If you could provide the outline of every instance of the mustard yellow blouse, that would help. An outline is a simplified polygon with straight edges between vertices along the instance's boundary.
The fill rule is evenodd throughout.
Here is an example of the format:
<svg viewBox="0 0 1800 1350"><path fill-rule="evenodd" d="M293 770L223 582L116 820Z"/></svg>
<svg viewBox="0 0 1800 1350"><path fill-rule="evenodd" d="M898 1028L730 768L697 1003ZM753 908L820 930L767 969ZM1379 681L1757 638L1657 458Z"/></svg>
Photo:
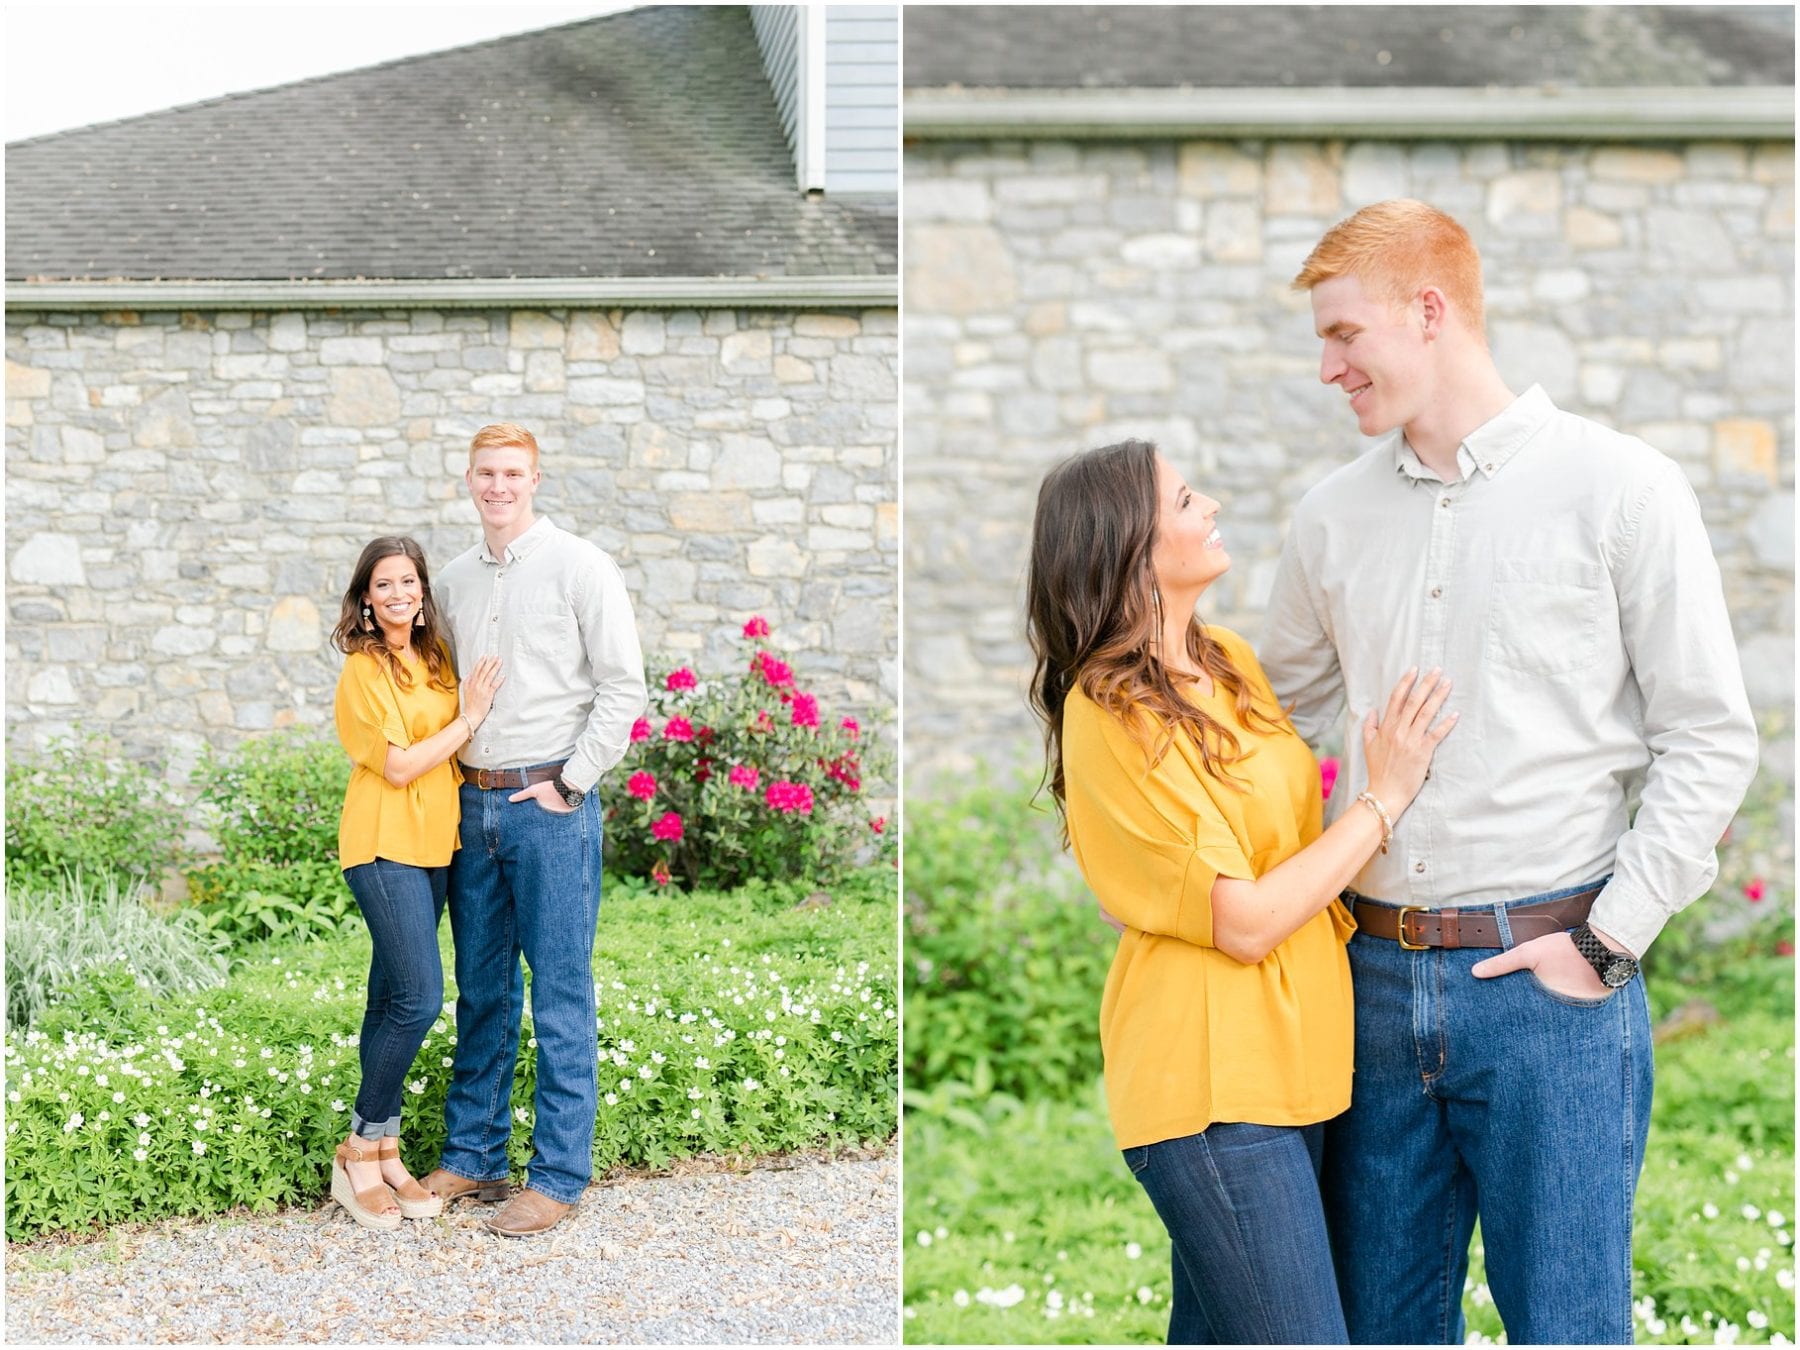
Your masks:
<svg viewBox="0 0 1800 1350"><path fill-rule="evenodd" d="M1317 838L1322 828L1321 782L1316 759L1285 719L1276 733L1240 727L1231 696L1222 688L1192 697L1233 728L1246 754L1231 769L1246 785L1242 791L1205 770L1197 745L1184 732L1154 768L1124 724L1075 689L1064 706L1063 745L1067 816L1073 852L1086 879L1107 910L1126 924L1104 990L1100 1022L1108 1103L1118 1147L1129 1148L1194 1134L1218 1121L1300 1126L1330 1118L1349 1106L1353 1054L1351 982L1345 945L1355 923L1336 900L1254 966L1242 965L1213 946L1212 885L1219 876L1254 880ZM1279 717L1279 704L1248 643L1228 630L1208 628L1250 683L1259 707Z"/></svg>
<svg viewBox="0 0 1800 1350"><path fill-rule="evenodd" d="M339 864L345 869L381 858L422 867L446 866L458 844L460 774L454 756L401 789L390 786L383 774L389 745L406 748L446 727L460 713L456 689L444 690L430 686L424 661L403 659L412 685L403 690L374 656L358 651L347 658L336 689L335 716L338 737L354 763L340 819Z"/></svg>

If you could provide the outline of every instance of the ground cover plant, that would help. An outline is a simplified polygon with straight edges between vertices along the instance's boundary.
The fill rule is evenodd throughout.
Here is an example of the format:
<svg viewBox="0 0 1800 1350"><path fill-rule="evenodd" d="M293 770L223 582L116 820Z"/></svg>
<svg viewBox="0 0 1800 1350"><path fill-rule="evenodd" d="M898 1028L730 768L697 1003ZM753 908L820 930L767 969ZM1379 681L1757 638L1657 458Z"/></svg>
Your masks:
<svg viewBox="0 0 1800 1350"><path fill-rule="evenodd" d="M612 776L626 790L609 798L606 838L608 866L620 872L686 888L731 888L754 878L827 877L849 866L894 855L886 818L869 811L863 782L886 780L891 759L857 719L828 712L800 685L798 671L768 648L770 624L753 616L742 629L744 663L728 675L703 675L683 664L652 672L647 713L634 724L627 756Z"/></svg>
<svg viewBox="0 0 1800 1350"><path fill-rule="evenodd" d="M1167 1232L1114 1149L1103 1103L1093 1016L1113 941L1103 928L1099 954L1072 924L1099 927L1091 897L1057 854L1053 819L1026 807L1029 791L1007 786L939 802L909 802L907 875L904 1339L909 1343L1158 1343L1166 1334L1170 1288ZM1636 1208L1636 1333L1642 1343L1789 1343L1794 1336L1794 1096L1792 847L1783 828L1785 786L1758 784L1721 849L1721 874L1712 894L1677 916L1646 959L1646 979L1659 1036L1652 1132ZM1503 1332L1487 1286L1478 1232L1463 1302L1472 1341L1498 1339ZM1015 982L1012 945L1038 941L1069 959ZM1068 1010L1045 1018L1047 1045L1036 1041L1038 1010ZM984 944L994 970L983 971L970 953ZM975 1008L975 992L1010 1006Z"/></svg>
<svg viewBox="0 0 1800 1350"><path fill-rule="evenodd" d="M356 1042L366 979L367 939L354 932L243 947L229 983L206 993L150 996L120 963L91 975L80 995L51 1006L28 1032L7 1034L5 1049L7 1238L120 1221L318 1202L324 1193L331 1147L342 1138L357 1079ZM603 899L596 959L602 1100L594 1143L595 1167L664 1165L674 1158L702 1154L751 1154L884 1140L894 1131L897 1054L893 869L884 863L838 880L825 906L809 900L810 885L759 884L723 893L611 884ZM442 1106L453 1052L452 991L409 1076L405 1148L416 1171L431 1166L442 1139ZM517 1073L512 1161L517 1168L528 1158L534 1057L529 1026ZM447 924L440 934L447 973L452 969Z"/></svg>

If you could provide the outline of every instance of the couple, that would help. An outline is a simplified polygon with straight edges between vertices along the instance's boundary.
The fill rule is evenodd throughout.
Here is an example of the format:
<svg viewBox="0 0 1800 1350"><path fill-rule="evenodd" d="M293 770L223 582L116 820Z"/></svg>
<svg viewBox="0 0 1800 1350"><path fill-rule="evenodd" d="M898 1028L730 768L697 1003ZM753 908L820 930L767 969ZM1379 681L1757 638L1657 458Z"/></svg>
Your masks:
<svg viewBox="0 0 1800 1350"><path fill-rule="evenodd" d="M1040 490L1028 584L1034 704L1047 725L1048 780L1079 866L1121 935L1100 1010L1107 1094L1117 1142L1174 1240L1171 1343L1459 1343L1469 1236L1479 1214L1493 1296L1511 1342L1628 1343L1631 1339L1631 1210L1649 1123L1652 1039L1637 961L1670 916L1708 889L1715 849L1757 767L1757 744L1718 574L1695 498L1678 466L1641 442L1555 408L1537 386L1516 397L1502 382L1484 339L1479 256L1461 225L1418 201L1388 201L1362 209L1323 236L1294 283L1310 293L1325 382L1344 389L1363 435L1386 437L1302 498L1283 546L1261 648L1194 617L1199 597L1231 564L1211 502L1142 441L1093 450L1053 469ZM1356 722L1325 828L1315 745L1347 709Z"/></svg>
<svg viewBox="0 0 1800 1350"><path fill-rule="evenodd" d="M340 865L369 927L374 949L360 1043L361 1078L347 1139L334 1152L331 1193L359 1224L382 1231L435 1214L456 1199L506 1200L512 1088L524 998L520 956L529 964L537 1067L534 1144L526 1185L486 1226L504 1236L547 1232L573 1209L590 1178L597 1091L596 1009L591 965L600 894L602 820L594 785L624 754L631 726L646 704L643 663L629 598L611 557L531 510L539 477L536 439L523 427L497 423L474 435L465 479L482 523L483 541L447 564L433 589L418 543L403 537L376 538L359 558L332 639L347 656L336 692L336 727L353 766L340 824ZM448 901L458 986L454 1072L446 1104L447 1141L438 1169L418 1183L398 1153L405 1078L443 1003L437 926Z"/></svg>

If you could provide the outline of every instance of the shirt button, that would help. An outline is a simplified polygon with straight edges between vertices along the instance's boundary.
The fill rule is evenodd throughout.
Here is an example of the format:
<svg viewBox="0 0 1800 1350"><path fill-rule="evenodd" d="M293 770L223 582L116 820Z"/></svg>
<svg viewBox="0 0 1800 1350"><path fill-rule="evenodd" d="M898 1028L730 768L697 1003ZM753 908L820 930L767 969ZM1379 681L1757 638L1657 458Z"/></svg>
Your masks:
<svg viewBox="0 0 1800 1350"><path fill-rule="evenodd" d="M1426 865L1424 861L1417 861L1414 865L1414 869L1415 873L1424 873L1426 870Z"/></svg>
<svg viewBox="0 0 1800 1350"><path fill-rule="evenodd" d="M1484 469L1487 473L1492 474L1495 466L1491 463L1484 465Z"/></svg>
<svg viewBox="0 0 1800 1350"><path fill-rule="evenodd" d="M1445 496L1440 503L1441 507L1448 509L1451 505L1451 499Z"/></svg>
<svg viewBox="0 0 1800 1350"><path fill-rule="evenodd" d="M1442 594L1442 586L1432 588L1430 593L1432 598L1441 598Z"/></svg>
<svg viewBox="0 0 1800 1350"><path fill-rule="evenodd" d="M497 614L490 617L490 622L497 623L498 619Z"/></svg>

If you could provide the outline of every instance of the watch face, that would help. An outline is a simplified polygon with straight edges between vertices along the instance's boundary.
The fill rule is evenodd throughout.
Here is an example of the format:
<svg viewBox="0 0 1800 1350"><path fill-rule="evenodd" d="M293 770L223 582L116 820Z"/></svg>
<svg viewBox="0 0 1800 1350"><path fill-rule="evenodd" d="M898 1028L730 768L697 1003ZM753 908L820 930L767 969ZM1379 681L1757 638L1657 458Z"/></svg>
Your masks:
<svg viewBox="0 0 1800 1350"><path fill-rule="evenodd" d="M1610 988L1619 988L1630 982L1636 970L1635 963L1625 957L1609 962L1605 971L1601 973L1602 982Z"/></svg>

